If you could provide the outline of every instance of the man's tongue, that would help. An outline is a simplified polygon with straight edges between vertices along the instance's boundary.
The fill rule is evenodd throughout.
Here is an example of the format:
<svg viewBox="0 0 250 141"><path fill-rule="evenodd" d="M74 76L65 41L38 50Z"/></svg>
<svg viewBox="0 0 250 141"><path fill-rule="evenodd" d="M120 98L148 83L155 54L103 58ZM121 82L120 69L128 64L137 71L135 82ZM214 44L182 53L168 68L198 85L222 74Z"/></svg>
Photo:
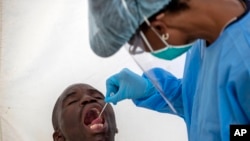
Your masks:
<svg viewBox="0 0 250 141"><path fill-rule="evenodd" d="M98 117L92 121L91 124L101 124L103 121L101 117Z"/></svg>
<svg viewBox="0 0 250 141"><path fill-rule="evenodd" d="M86 125L90 125L102 123L103 121L101 117L97 117L99 116L97 111L95 110L91 110L88 112L87 113L85 117L84 122Z"/></svg>

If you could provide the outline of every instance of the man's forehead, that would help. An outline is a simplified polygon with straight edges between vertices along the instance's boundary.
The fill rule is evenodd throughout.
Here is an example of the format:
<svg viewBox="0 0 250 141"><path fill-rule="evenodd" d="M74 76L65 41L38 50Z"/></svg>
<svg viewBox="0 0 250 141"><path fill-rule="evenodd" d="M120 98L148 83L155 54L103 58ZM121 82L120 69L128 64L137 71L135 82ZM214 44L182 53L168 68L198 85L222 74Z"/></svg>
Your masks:
<svg viewBox="0 0 250 141"><path fill-rule="evenodd" d="M70 86L64 90L60 97L61 98L63 99L64 98L68 95L76 93L80 91L86 91L84 90L89 91L95 91L99 93L100 95L104 95L95 88L87 84L75 84Z"/></svg>

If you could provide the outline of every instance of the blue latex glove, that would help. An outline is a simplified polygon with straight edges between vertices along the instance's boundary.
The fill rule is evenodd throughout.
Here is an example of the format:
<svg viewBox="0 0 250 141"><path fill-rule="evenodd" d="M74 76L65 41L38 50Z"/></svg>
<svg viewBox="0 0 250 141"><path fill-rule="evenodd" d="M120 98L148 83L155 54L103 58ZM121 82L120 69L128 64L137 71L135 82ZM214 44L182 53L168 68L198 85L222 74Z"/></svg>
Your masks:
<svg viewBox="0 0 250 141"><path fill-rule="evenodd" d="M120 72L110 77L106 80L106 85L107 91L105 101L108 102L115 104L120 101L126 99L136 99L145 98L151 95L151 90L154 89L154 88L152 84L149 80L138 75L126 68Z"/></svg>

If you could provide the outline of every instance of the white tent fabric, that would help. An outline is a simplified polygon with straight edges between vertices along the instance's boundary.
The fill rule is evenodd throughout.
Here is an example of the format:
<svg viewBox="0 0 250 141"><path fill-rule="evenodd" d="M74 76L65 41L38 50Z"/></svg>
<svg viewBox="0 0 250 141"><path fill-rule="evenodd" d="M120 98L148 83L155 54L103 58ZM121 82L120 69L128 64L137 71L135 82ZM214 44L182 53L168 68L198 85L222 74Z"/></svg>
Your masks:
<svg viewBox="0 0 250 141"><path fill-rule="evenodd" d="M113 56L108 58L101 58L95 55L91 50L89 46L88 35L88 29L87 0L2 0L1 14L2 20L1 27L2 25L0 57L0 141L53 141L52 136L53 130L51 122L51 117L52 109L57 98L66 87L74 83L87 83L95 87L105 94L105 80L111 75L118 72L123 68L126 67L139 74L143 73L140 69L128 54L123 48ZM125 100L112 107L115 110L119 132L116 136L116 141L164 141L168 140L175 141L187 141L186 128L183 119L172 115L160 113L142 108L138 108L129 100ZM182 77L183 66L185 55L172 62L168 62L164 61L164 66L179 77Z"/></svg>

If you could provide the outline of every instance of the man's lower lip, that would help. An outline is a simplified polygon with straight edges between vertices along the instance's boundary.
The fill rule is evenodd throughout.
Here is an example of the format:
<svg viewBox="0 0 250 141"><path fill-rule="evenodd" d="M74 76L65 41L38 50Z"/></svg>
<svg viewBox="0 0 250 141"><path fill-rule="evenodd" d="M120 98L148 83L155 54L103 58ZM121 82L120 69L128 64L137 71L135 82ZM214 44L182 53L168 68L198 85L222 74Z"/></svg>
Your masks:
<svg viewBox="0 0 250 141"><path fill-rule="evenodd" d="M85 128L87 128L88 129L90 133L102 133L106 132L106 131L108 127L106 122L102 123L104 124L100 123L89 125L88 126L84 124Z"/></svg>
<svg viewBox="0 0 250 141"><path fill-rule="evenodd" d="M98 131L103 130L104 126L104 124L94 124L89 126L91 130L96 131Z"/></svg>

